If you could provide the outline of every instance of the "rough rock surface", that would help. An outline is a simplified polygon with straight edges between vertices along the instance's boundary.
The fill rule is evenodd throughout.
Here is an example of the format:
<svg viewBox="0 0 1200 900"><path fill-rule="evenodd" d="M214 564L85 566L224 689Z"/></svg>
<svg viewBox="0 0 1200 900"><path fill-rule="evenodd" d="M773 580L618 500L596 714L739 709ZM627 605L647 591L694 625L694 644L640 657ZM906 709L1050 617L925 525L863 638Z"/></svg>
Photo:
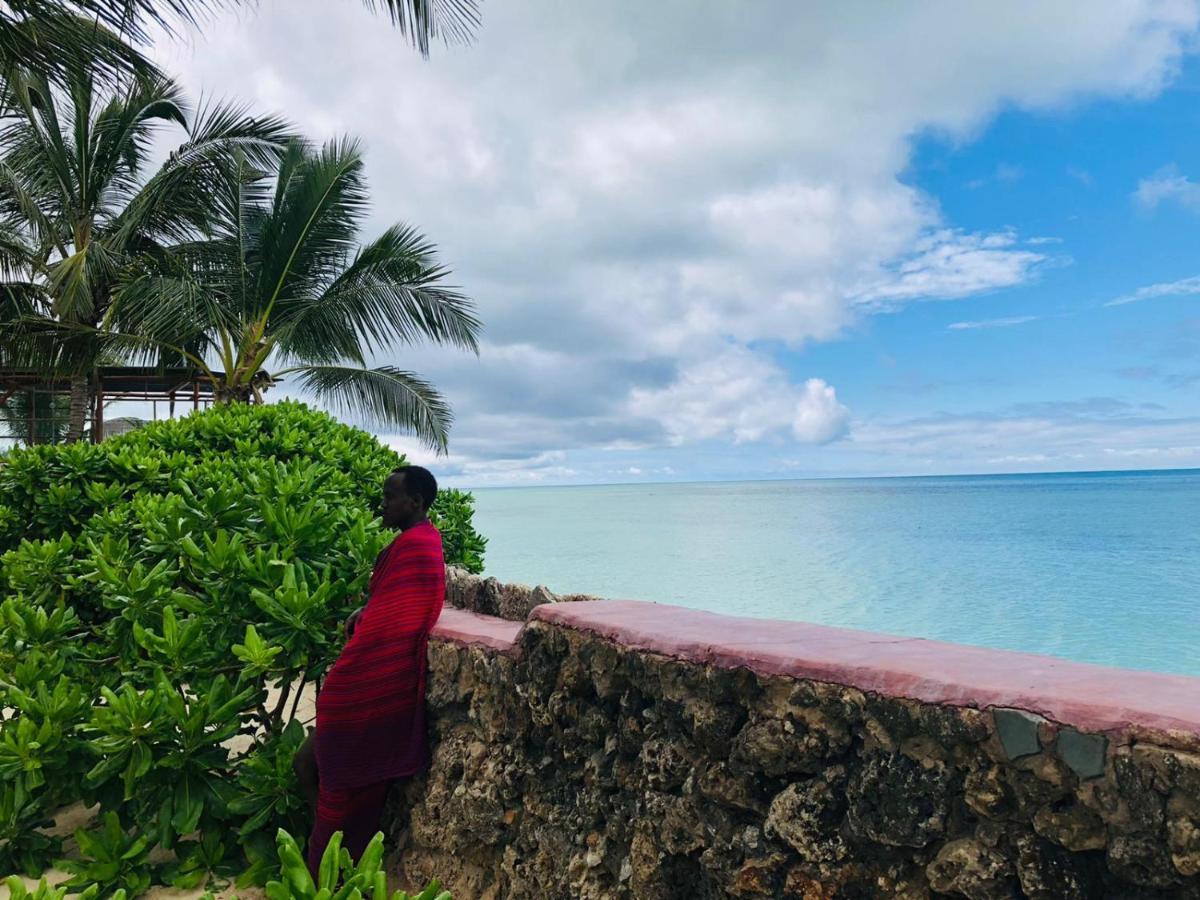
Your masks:
<svg viewBox="0 0 1200 900"><path fill-rule="evenodd" d="M434 751L432 769L394 797L388 822L398 849L393 862L411 885L436 875L461 898L822 898L1200 898L1200 738L1181 734L1154 743L1144 735L1110 735L1104 775L1083 781L1054 753L1055 728L1043 728L1040 753L1008 759L989 711L923 704L832 685L693 664L628 648L590 633L533 620L512 653L436 640L430 646L429 709ZM554 597L469 576L451 587L466 608L514 617Z"/></svg>
<svg viewBox="0 0 1200 900"><path fill-rule="evenodd" d="M583 595L558 596L542 586L530 587L519 584L504 584L495 579L473 574L455 566L446 566L446 602L448 606L514 621L525 621L535 607L548 603L596 599Z"/></svg>

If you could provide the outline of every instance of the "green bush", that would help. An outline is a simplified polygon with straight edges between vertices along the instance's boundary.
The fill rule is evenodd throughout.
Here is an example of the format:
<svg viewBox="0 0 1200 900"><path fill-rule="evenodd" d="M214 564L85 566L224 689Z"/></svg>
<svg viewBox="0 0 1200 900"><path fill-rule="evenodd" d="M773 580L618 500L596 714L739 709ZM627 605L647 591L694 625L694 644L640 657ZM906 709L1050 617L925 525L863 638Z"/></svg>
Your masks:
<svg viewBox="0 0 1200 900"><path fill-rule="evenodd" d="M290 765L304 730L291 719L304 686L319 678L338 653L344 617L360 603L376 555L393 538L374 517L382 480L403 458L363 433L294 402L267 406L229 406L153 425L105 443L38 446L0 456L0 711L0 843L0 875L17 871L34 876L60 854L60 842L40 830L55 809L74 801L101 804L102 826L78 841L91 856L73 866L73 888L96 884L99 897L120 889L135 897L154 877L183 887L201 884L210 872L247 872L246 880L263 883L274 867L270 836L280 826L303 834L307 817ZM445 490L433 511L451 562L479 571L485 542L473 529L471 496ZM152 867L145 859L155 846L174 850L174 863Z"/></svg>
<svg viewBox="0 0 1200 900"><path fill-rule="evenodd" d="M383 856L383 833L376 833L357 863L352 862L348 852L341 847L342 832L334 832L323 854L318 869L318 877L314 880L296 842L286 830L279 829L276 839L280 879L267 882L265 893L269 900L387 900L386 873L382 869ZM390 900L452 900L451 892L442 890L436 879L415 896L401 890L392 894Z"/></svg>

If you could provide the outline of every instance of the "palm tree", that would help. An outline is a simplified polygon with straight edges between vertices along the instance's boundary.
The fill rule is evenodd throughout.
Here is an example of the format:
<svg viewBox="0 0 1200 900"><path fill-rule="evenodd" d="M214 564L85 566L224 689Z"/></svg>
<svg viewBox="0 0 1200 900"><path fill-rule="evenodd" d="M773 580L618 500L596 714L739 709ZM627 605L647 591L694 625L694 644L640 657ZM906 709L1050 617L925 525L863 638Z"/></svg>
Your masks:
<svg viewBox="0 0 1200 900"><path fill-rule="evenodd" d="M8 352L35 368L71 375L69 440L81 437L91 394L90 377L106 346L101 336L112 328L114 290L151 259L165 257L173 244L205 238L219 212L213 203L222 182L229 179L233 159L271 167L289 140L289 129L281 119L250 117L237 107L214 105L190 116L175 83L154 75L127 79L100 93L90 72L74 68L62 87L53 86L44 74L14 71L3 85L3 103L15 112L0 129L0 260L7 280L5 295L10 306L23 304L23 329L14 329ZM181 126L188 136L152 177L143 175L155 130L166 122Z"/></svg>
<svg viewBox="0 0 1200 900"><path fill-rule="evenodd" d="M145 46L154 27L170 33L182 26L193 26L211 9L242 4L247 0L8 0L0 5L0 69L26 68L56 76L86 63L104 74L127 73L133 69L147 75L154 67L129 43ZM427 56L432 40L439 38L451 43L468 40L479 23L477 0L362 0L372 10L381 9L422 54Z"/></svg>
<svg viewBox="0 0 1200 900"><path fill-rule="evenodd" d="M477 351L480 326L471 301L443 283L447 271L436 262L432 245L413 229L397 224L363 247L356 244L367 201L360 149L354 140L333 141L317 150L296 139L289 144L273 176L247 156L237 162L238 176L224 184L220 233L210 239L179 246L120 291L115 321L123 333L141 335L176 357L186 358L209 374L220 400L261 402L264 391L286 377L340 411L363 419L410 428L431 446L444 451L452 415L439 393L421 377L390 365L367 367L371 355L422 339Z"/></svg>

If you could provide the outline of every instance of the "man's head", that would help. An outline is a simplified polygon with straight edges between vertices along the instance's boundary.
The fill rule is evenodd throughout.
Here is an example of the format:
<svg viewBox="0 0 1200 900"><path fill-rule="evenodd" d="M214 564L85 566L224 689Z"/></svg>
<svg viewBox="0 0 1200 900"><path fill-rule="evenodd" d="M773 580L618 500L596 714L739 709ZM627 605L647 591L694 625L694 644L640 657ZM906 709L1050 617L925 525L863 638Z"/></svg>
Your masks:
<svg viewBox="0 0 1200 900"><path fill-rule="evenodd" d="M404 466L391 473L384 483L382 507L382 521L385 527L404 530L424 520L437 495L437 482L431 472L421 466Z"/></svg>

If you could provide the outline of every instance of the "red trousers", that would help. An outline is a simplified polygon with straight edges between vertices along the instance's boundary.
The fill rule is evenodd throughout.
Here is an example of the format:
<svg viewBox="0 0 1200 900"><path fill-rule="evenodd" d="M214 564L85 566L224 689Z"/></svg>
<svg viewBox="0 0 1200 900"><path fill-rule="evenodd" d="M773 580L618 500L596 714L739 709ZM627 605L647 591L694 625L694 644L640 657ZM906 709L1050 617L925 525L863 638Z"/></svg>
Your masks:
<svg viewBox="0 0 1200 900"><path fill-rule="evenodd" d="M319 788L316 818L308 843L307 858L309 868L316 879L322 855L332 835L339 830L343 833L342 846L350 852L352 858L357 861L370 841L380 829L383 810L391 786L393 782L389 780L354 789L328 789L322 784Z"/></svg>

